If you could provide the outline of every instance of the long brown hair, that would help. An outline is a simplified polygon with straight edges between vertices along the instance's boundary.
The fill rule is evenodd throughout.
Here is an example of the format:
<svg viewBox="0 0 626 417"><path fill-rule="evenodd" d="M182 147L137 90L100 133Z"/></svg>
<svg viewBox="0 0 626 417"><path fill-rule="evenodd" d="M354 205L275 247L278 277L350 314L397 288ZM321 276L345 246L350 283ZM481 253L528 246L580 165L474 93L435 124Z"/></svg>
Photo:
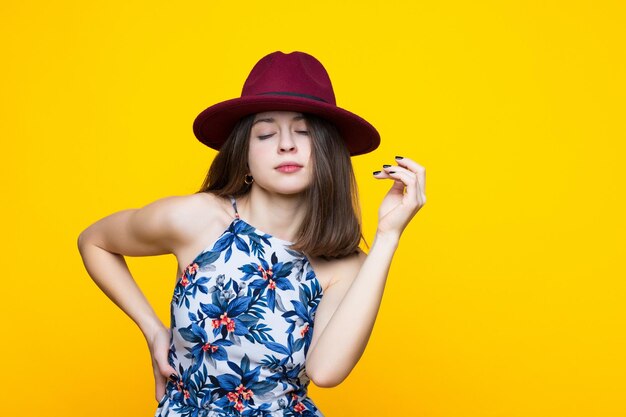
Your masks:
<svg viewBox="0 0 626 417"><path fill-rule="evenodd" d="M289 249L301 251L309 256L318 256L324 258L341 258L357 251L362 235L361 217L357 186L348 150L338 130L331 122L312 114L304 113L312 145L313 179L311 184L304 193L307 210L294 243ZM251 130L255 115L251 114L239 120L211 164L209 171L198 193L209 192L222 197L243 195L249 193L251 185L244 183L244 176L248 174L247 161Z"/></svg>

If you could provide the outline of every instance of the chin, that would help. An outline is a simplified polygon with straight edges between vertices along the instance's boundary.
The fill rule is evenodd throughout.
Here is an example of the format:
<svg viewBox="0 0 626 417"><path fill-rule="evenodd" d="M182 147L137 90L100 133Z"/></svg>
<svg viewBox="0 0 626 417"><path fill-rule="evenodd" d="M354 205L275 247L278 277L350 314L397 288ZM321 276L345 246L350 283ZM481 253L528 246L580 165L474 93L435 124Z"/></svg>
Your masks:
<svg viewBox="0 0 626 417"><path fill-rule="evenodd" d="M289 188L275 189L274 192L281 194L292 195L304 193L307 189L309 187L297 187L299 188L292 187L294 188Z"/></svg>
<svg viewBox="0 0 626 417"><path fill-rule="evenodd" d="M258 185L265 190L273 193L280 194L288 195L299 194L305 192L309 188L309 184L297 184L299 185L293 184L289 185L285 184L277 185L279 184L274 184L269 187L265 187L261 185L257 184Z"/></svg>

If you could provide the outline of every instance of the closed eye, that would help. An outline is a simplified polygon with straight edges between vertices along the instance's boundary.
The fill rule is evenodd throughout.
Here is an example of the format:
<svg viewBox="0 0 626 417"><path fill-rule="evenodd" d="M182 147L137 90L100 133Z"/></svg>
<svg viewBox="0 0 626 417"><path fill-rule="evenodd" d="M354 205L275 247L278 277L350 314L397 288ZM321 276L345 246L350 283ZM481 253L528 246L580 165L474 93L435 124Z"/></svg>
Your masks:
<svg viewBox="0 0 626 417"><path fill-rule="evenodd" d="M266 135L258 136L258 139L264 140L262 139L267 139L274 135L274 133ZM310 133L307 131L296 131L296 133L298 133L307 135Z"/></svg>

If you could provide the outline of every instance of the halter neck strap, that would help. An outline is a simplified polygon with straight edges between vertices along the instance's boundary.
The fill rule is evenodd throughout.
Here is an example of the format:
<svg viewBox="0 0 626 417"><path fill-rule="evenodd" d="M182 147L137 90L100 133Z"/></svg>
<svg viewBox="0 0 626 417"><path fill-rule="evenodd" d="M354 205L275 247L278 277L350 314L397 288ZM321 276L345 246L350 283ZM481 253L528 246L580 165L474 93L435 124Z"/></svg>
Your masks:
<svg viewBox="0 0 626 417"><path fill-rule="evenodd" d="M229 195L231 202L232 205L235 212L235 216L238 220L240 217L237 208L236 202L235 198L231 195Z"/></svg>

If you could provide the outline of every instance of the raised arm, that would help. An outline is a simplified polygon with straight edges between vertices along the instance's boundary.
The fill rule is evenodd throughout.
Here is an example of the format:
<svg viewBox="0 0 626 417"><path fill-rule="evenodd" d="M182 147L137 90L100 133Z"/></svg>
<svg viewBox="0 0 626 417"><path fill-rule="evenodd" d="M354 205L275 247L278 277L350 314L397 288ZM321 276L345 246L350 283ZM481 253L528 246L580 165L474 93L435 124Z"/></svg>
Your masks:
<svg viewBox="0 0 626 417"><path fill-rule="evenodd" d="M181 220L184 209L181 196L163 198L138 209L130 209L117 212L99 220L83 231L78 238L78 248L87 271L98 287L138 325L145 337L151 351L155 376L157 401L163 396L165 388L165 376L175 371L167 362L165 352L169 347L169 329L163 325L133 278L123 256L142 256L174 253L174 246L184 239ZM160 353L155 355L154 350Z"/></svg>
<svg viewBox="0 0 626 417"><path fill-rule="evenodd" d="M306 361L306 372L315 384L322 387L331 387L340 384L350 373L364 352L377 316L391 262L403 231L413 217L425 203L424 185L425 169L407 158L397 158L399 166L388 166L374 173L375 177L393 179L394 183L380 205L378 227L372 247L367 255L362 252L349 258L335 262L331 273L333 277L331 285L326 289L316 312L313 337Z"/></svg>

